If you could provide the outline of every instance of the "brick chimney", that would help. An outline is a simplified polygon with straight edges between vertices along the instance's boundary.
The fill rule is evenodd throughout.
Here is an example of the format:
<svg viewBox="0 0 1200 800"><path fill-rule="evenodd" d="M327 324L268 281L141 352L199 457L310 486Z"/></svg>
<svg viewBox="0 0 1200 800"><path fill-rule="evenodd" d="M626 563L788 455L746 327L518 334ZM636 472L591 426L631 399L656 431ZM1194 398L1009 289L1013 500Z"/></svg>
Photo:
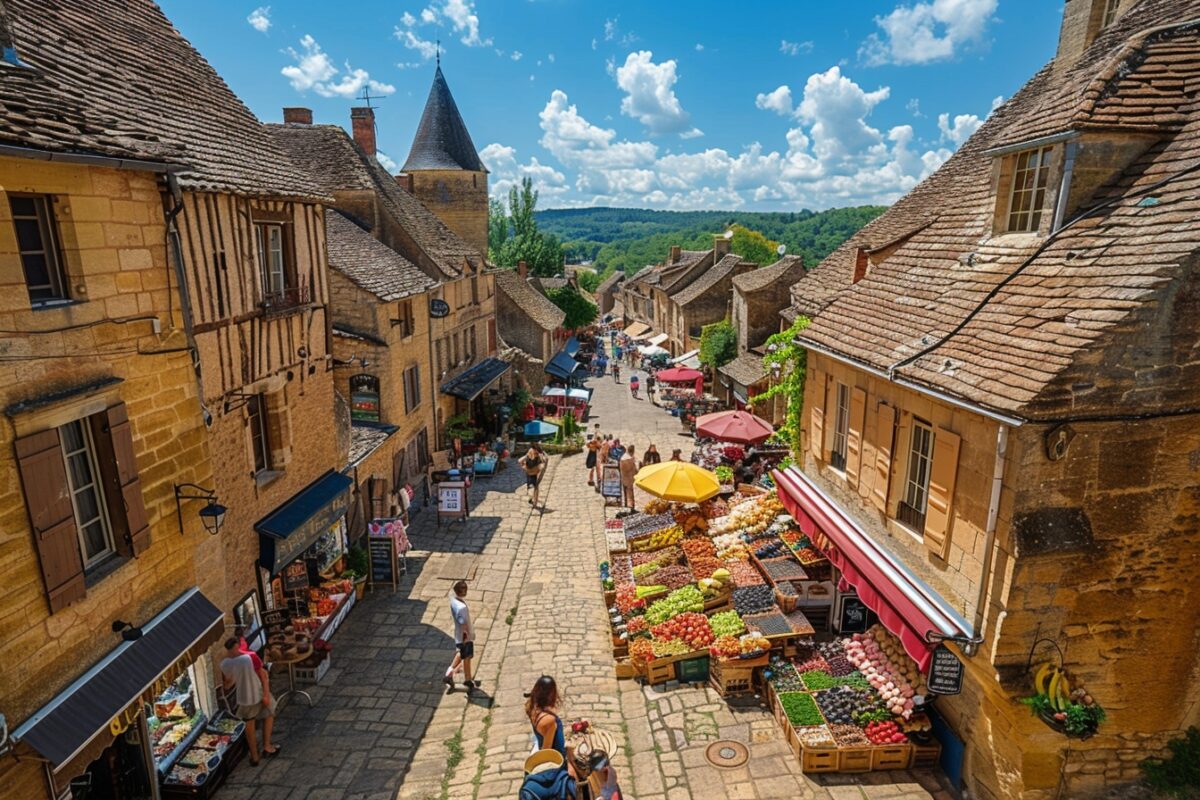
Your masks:
<svg viewBox="0 0 1200 800"><path fill-rule="evenodd" d="M377 151L376 146L375 118L373 108L367 107L353 107L351 111L352 134L355 142L370 156L375 156Z"/></svg>
<svg viewBox="0 0 1200 800"><path fill-rule="evenodd" d="M313 121L312 110L308 108L300 107L283 107L283 120L285 124L294 124L311 125Z"/></svg>
<svg viewBox="0 0 1200 800"><path fill-rule="evenodd" d="M411 194L413 193L413 175L405 173L400 173L395 176L397 183L406 191Z"/></svg>
<svg viewBox="0 0 1200 800"><path fill-rule="evenodd" d="M730 252L731 244L731 238L727 239L722 235L716 235L713 239L714 260L719 260Z"/></svg>
<svg viewBox="0 0 1200 800"><path fill-rule="evenodd" d="M678 263L681 253L681 247L677 245L670 247L669 259L669 263L673 264Z"/></svg>
<svg viewBox="0 0 1200 800"><path fill-rule="evenodd" d="M523 260L518 262L518 273L520 277L524 280L528 278L527 263Z"/></svg>
<svg viewBox="0 0 1200 800"><path fill-rule="evenodd" d="M1065 69L1075 63L1104 27L1109 6L1108 0L1066 0L1054 66L1058 70ZM1122 0L1113 8L1117 13L1124 11L1129 4L1128 0Z"/></svg>

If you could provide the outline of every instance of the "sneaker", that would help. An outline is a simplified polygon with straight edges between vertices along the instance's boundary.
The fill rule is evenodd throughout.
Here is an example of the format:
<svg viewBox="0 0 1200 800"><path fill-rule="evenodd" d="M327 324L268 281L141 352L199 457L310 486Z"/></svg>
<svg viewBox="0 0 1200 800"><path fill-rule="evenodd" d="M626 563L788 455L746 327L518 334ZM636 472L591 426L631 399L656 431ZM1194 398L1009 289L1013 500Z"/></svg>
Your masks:
<svg viewBox="0 0 1200 800"><path fill-rule="evenodd" d="M445 676L443 679L443 683L445 683L450 691L453 691L455 687L455 682L453 676Z"/></svg>

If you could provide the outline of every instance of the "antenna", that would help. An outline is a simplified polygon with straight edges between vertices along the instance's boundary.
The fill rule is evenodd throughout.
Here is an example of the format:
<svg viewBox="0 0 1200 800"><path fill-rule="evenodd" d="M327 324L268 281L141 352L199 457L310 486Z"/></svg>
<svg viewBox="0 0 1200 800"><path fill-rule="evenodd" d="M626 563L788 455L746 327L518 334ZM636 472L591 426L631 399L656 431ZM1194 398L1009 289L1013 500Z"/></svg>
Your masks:
<svg viewBox="0 0 1200 800"><path fill-rule="evenodd" d="M440 39L436 39L436 64L440 69Z"/></svg>
<svg viewBox="0 0 1200 800"><path fill-rule="evenodd" d="M364 85L358 98L359 99L365 102L367 108L373 108L371 100L379 101L386 98L383 96L370 94L370 89L368 85Z"/></svg>
<svg viewBox="0 0 1200 800"><path fill-rule="evenodd" d="M776 249L777 255L782 256L786 253L786 249L787 249L785 244L780 244Z"/></svg>

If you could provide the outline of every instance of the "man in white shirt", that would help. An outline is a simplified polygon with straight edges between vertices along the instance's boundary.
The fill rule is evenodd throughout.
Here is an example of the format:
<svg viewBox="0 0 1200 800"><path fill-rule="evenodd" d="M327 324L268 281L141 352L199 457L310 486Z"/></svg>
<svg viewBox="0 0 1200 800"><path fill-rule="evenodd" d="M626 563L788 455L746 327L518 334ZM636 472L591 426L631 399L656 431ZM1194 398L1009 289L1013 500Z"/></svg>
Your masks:
<svg viewBox="0 0 1200 800"><path fill-rule="evenodd" d="M465 600L468 587L466 580L460 580L453 585L453 593L450 598L450 609L454 621L456 653L450 666L445 673L444 682L449 687L447 691L453 691L455 686L454 675L461 665L464 675L464 683L469 693L479 688L479 682L472 679L472 660L474 652L474 637L469 608Z"/></svg>
<svg viewBox="0 0 1200 800"><path fill-rule="evenodd" d="M233 637L225 642L226 656L219 665L224 689L236 688L236 714L246 725L245 733L249 744L251 763L257 765L260 760L256 729L258 720L263 722L263 755L274 757L281 749L271 743L275 711L275 701L270 692L269 676L258 656L241 650L239 638Z"/></svg>

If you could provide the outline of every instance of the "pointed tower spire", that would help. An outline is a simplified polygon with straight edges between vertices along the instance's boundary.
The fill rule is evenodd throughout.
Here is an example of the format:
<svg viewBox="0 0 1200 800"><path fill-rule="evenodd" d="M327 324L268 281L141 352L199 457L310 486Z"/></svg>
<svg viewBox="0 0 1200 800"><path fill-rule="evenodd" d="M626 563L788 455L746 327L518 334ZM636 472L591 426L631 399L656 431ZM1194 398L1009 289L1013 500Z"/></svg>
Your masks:
<svg viewBox="0 0 1200 800"><path fill-rule="evenodd" d="M424 170L461 170L486 172L441 70L439 64L436 69L432 86L408 157L401 170L406 173Z"/></svg>

